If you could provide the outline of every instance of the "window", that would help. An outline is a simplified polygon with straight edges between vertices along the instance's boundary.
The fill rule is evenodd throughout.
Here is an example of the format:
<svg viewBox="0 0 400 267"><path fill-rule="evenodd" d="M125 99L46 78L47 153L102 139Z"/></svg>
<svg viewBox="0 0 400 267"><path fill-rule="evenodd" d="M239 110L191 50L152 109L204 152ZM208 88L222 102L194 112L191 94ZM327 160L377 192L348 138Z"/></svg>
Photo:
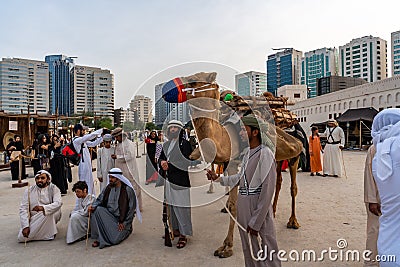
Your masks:
<svg viewBox="0 0 400 267"><path fill-rule="evenodd" d="M328 118L331 119L332 119L332 114L329 114Z"/></svg>
<svg viewBox="0 0 400 267"><path fill-rule="evenodd" d="M362 46L362 47L366 47L367 45L367 43L363 43Z"/></svg>
<svg viewBox="0 0 400 267"><path fill-rule="evenodd" d="M295 93L294 96L294 98L300 98L300 94L299 93Z"/></svg>

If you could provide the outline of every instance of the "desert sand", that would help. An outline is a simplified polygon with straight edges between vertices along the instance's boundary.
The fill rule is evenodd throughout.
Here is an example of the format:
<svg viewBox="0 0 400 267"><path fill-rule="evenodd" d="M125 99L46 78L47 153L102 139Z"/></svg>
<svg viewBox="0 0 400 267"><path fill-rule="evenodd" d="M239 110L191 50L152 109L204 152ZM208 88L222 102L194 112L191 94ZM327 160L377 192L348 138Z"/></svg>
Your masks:
<svg viewBox="0 0 400 267"><path fill-rule="evenodd" d="M219 247L226 236L229 216L220 212L223 203L215 199L221 197L225 201L224 188L215 184L216 193L211 196L207 194L208 184L203 169L197 171L191 177L195 192L192 196L197 207L192 209L192 218L194 235L190 237L187 246L182 249L163 247L163 225L161 220L162 206L160 202L145 193L143 199L144 203L143 220L142 224L135 220L134 225L134 233L126 240L119 245L100 250L91 246L91 241L86 249L85 241L66 246L65 239L68 223L68 216L75 204L75 195L71 192L72 184L67 195L63 197L62 218L58 225L58 233L54 241L29 242L25 248L23 243L17 243L17 234L20 226L18 211L24 188L11 188L10 171L0 172L0 240L0 266L116 266L120 265L133 266L244 266L243 256L238 232L235 228L234 240L235 244L233 257L222 259L213 256L214 250ZM307 173L298 172L298 191L296 215L302 228L295 230L285 228L290 214L290 179L288 173L283 173L284 180L279 200L275 223L279 248L288 252L292 250L315 250L318 256L323 249L337 249L337 239L345 239L348 245L344 250L364 250L366 234L366 213L363 201L363 172L366 152L343 151L347 177L338 178L311 176ZM327 256L323 262L283 262L281 266L362 266L362 261L330 261ZM153 195L159 195L162 189L155 189L153 184L147 185L141 180L144 189ZM145 158L143 155L138 161L141 177L145 172ZM77 181L77 168L73 167L74 181ZM34 179L29 177L28 181L33 185ZM32 169L28 169L28 172L32 178ZM213 203L201 205L213 199Z"/></svg>

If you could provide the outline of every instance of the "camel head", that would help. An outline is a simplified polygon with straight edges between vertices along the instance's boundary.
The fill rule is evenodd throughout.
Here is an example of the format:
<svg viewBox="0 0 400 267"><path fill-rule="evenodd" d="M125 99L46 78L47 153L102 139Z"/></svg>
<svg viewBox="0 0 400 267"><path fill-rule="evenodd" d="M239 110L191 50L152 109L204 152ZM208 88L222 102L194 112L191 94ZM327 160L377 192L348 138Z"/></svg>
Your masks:
<svg viewBox="0 0 400 267"><path fill-rule="evenodd" d="M211 98L219 100L220 96L219 91L219 87L216 81L217 72L204 73L206 72L201 72L190 76L184 77L179 77L169 81L162 86L162 96L165 101L171 103L181 103L194 98L201 98L199 97Z"/></svg>

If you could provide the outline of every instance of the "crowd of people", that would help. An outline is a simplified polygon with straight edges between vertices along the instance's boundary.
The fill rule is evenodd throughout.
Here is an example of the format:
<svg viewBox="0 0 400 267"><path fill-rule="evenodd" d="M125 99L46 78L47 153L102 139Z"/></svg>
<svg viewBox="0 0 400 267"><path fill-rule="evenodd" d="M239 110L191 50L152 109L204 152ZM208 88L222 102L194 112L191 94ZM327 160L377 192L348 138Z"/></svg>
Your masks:
<svg viewBox="0 0 400 267"><path fill-rule="evenodd" d="M81 155L78 172L79 181L74 184L72 190L77 196L75 209L71 211L67 234L67 243L71 244L88 238L89 234L94 241L91 246L101 248L118 244L130 236L133 230L133 221L135 217L141 221L142 202L141 189L138 183L139 174L136 162L135 146L121 128L116 128L109 135L103 128L86 135L82 126L78 124L74 129L74 137L71 141L75 149ZM224 186L239 186L237 221L246 230L239 230L246 266L281 266L280 260L276 257L268 258L258 263L252 254L252 248L258 247L257 237L261 238L261 245L278 251L272 208L272 200L274 193L276 178L276 165L273 152L263 141L261 137L262 122L253 115L247 115L241 119L244 126L240 134L243 140L249 141L249 148L243 151L242 167L236 175L219 177L214 171L207 170L206 176L209 180L218 181ZM398 221L399 217L400 199L399 182L397 169L400 164L400 157L396 151L399 146L400 109L388 109L381 112L375 117L372 127L373 146L369 149L365 165L365 195L364 199L367 211L367 238L366 247L375 255L395 255L400 259L400 232ZM145 137L148 156L146 162L146 185L156 180L157 186L164 186L164 201L167 205L172 233L178 239L176 247L180 249L186 246L189 237L193 234L191 215L189 167L194 163L189 157L196 145L191 131L186 131L181 121L172 120L168 124L165 138L160 132L151 131ZM53 136L49 144L46 136L38 136L36 147L38 154L50 159L50 167L47 171L41 156L37 157L40 166L35 176L35 184L25 191L20 208L21 228L18 235L18 242L54 239L57 233L56 223L61 219L62 194L67 187L63 181L68 180L71 170L60 169L64 164L61 149L62 145L59 136ZM344 147L344 132L334 120L329 120L327 129L321 135L316 127L312 128L309 145L311 164L311 175L342 177L344 165L342 151ZM92 172L92 162L88 148L102 144L97 153L97 177L100 182L100 195L95 196ZM7 148L10 152L21 151L20 137L16 136ZM364 266L400 266L393 263L366 262ZM321 145L320 136L326 137L327 141L324 150Z"/></svg>

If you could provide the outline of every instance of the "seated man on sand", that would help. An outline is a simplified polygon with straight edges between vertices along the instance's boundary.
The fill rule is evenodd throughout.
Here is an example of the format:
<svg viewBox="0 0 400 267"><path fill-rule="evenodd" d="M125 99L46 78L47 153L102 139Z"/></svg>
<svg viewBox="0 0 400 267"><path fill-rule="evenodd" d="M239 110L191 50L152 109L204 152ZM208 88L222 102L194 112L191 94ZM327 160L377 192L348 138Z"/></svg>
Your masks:
<svg viewBox="0 0 400 267"><path fill-rule="evenodd" d="M57 186L51 183L51 174L44 170L40 170L35 177L36 184L27 188L25 191L20 207L20 214L21 228L18 235L18 242L25 242L35 240L53 240L57 232L56 223L61 219L61 208L62 204L61 197L61 193Z"/></svg>
<svg viewBox="0 0 400 267"><path fill-rule="evenodd" d="M89 214L88 209L89 207L95 199L95 195L88 194L88 187L86 181L77 181L73 186L72 191L75 192L77 199L78 197L78 202L75 208L71 213L67 232L66 241L68 245L77 241L81 241L85 239L88 232L88 218Z"/></svg>
<svg viewBox="0 0 400 267"><path fill-rule="evenodd" d="M92 245L94 247L104 248L104 247L118 244L127 238L132 232L132 224L135 214L141 222L141 217L135 192L132 185L128 179L122 175L122 171L118 168L114 168L109 171L109 183L99 196L89 208L89 212L93 212L91 219L91 238L95 240Z"/></svg>

